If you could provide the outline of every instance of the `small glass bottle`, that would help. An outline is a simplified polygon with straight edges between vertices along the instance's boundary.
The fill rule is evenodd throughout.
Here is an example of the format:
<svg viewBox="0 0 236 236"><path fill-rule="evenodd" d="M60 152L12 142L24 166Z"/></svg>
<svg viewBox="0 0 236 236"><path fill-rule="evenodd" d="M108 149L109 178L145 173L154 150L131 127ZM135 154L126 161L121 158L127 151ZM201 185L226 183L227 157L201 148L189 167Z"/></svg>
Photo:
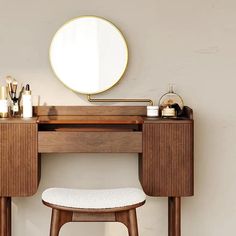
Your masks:
<svg viewBox="0 0 236 236"><path fill-rule="evenodd" d="M161 110L161 113L162 117L177 117L181 115L183 110L184 104L183 100L179 95L174 92L173 88L173 84L169 84L169 91L162 96L159 101L159 105Z"/></svg>
<svg viewBox="0 0 236 236"><path fill-rule="evenodd" d="M28 85L27 83L26 88L23 94L23 118L31 118L32 116L32 101L31 92L29 84Z"/></svg>

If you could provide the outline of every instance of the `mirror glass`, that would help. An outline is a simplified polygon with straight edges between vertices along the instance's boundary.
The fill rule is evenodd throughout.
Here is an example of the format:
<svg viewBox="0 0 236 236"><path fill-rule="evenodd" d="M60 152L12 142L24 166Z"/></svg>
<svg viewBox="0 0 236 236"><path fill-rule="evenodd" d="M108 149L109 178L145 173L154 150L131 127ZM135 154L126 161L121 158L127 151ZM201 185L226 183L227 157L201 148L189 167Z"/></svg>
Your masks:
<svg viewBox="0 0 236 236"><path fill-rule="evenodd" d="M121 78L125 71L128 60L128 51L126 42L121 32L110 22L102 18L91 16L82 16L74 19L63 25L56 33L52 41L49 54L52 68L56 76L69 88L77 92L85 94L96 94L107 90L116 84Z"/></svg>

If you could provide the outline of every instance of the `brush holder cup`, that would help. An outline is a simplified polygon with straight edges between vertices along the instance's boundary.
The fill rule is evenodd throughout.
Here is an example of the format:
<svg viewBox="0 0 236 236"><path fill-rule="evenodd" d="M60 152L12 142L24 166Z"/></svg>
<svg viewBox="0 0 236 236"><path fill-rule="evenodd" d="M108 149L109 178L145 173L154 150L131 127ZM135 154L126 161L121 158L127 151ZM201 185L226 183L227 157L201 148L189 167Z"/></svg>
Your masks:
<svg viewBox="0 0 236 236"><path fill-rule="evenodd" d="M15 99L11 100L10 111L10 116L13 117L19 117L21 116L20 101L18 98L13 98Z"/></svg>

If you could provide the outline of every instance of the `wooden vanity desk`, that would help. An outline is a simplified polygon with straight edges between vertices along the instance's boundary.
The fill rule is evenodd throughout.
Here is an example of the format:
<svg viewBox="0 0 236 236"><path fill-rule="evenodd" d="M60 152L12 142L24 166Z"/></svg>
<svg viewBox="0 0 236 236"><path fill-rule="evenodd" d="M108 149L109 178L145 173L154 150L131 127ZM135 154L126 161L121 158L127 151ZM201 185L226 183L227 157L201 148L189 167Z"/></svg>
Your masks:
<svg viewBox="0 0 236 236"><path fill-rule="evenodd" d="M193 120L192 111L189 107L184 108L183 116L177 119L146 118L146 107L142 106L76 106L72 107L54 106L50 107L44 106L34 108L35 118L29 119L0 119L0 126L0 208L0 236L11 236L11 197L24 197L33 195L37 190L40 178L40 153L137 153L139 160L139 176L142 187L147 195L152 196L168 197L169 236L180 236L181 214L181 196L193 196Z"/></svg>

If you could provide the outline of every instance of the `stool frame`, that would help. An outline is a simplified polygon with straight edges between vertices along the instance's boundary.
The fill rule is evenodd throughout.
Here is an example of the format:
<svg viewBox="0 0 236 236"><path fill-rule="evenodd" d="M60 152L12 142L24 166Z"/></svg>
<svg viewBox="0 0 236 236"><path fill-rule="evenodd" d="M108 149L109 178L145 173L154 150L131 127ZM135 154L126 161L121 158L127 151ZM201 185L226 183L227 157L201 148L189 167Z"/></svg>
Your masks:
<svg viewBox="0 0 236 236"><path fill-rule="evenodd" d="M138 236L138 229L136 212L136 208L143 205L145 201L133 205L121 207L112 208L98 209L90 209L76 208L64 207L48 203L49 202L42 201L45 205L52 208L51 220L50 231L50 236L59 236L60 228L65 224L71 222L118 222L122 223L126 226L128 230L129 236Z"/></svg>

